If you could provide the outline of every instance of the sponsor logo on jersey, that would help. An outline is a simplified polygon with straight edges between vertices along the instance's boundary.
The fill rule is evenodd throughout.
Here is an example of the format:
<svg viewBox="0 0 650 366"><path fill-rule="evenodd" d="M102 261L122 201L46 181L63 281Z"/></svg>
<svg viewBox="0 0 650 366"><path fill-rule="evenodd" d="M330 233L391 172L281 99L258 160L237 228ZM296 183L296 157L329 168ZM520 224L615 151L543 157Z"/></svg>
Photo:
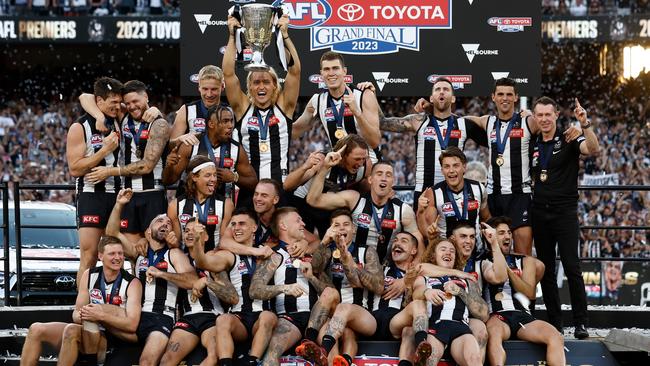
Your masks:
<svg viewBox="0 0 650 366"><path fill-rule="evenodd" d="M100 220L100 217L97 215L83 215L82 218L82 223L85 224L99 224Z"/></svg>

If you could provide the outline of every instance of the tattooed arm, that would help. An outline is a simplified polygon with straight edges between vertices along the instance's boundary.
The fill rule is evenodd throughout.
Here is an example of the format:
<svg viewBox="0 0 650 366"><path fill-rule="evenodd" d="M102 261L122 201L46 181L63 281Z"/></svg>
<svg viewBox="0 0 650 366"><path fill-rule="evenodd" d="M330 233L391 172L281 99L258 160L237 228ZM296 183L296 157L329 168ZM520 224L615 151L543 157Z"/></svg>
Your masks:
<svg viewBox="0 0 650 366"><path fill-rule="evenodd" d="M425 120L426 116L425 114L411 114L404 117L386 117L383 113L383 111L379 110L379 122L380 130L384 131L395 132L415 132L420 127L421 123Z"/></svg>
<svg viewBox="0 0 650 366"><path fill-rule="evenodd" d="M377 294L381 294L384 290L384 278L382 268L379 262L378 255L374 247L367 247L365 254L365 265L362 269L356 268L358 275L358 277L363 286L369 290Z"/></svg>
<svg viewBox="0 0 650 366"><path fill-rule="evenodd" d="M282 262L282 256L275 252L271 257L263 261L257 268L252 278L249 293L250 297L256 299L267 300L275 297L281 294L289 295L298 297L307 290L302 288L299 284L282 285L267 285Z"/></svg>
<svg viewBox="0 0 650 366"><path fill-rule="evenodd" d="M319 294L323 292L327 287L334 287L330 281L324 280L326 276L319 275L321 276L315 276L313 272L312 264L307 262L301 262L301 269L304 275L312 286L317 290Z"/></svg>
<svg viewBox="0 0 650 366"><path fill-rule="evenodd" d="M148 141L145 149L143 159L137 162L125 166L121 168L121 176L138 176L150 173L154 168L162 155L170 135L170 127L167 121L163 118L158 118L151 124L150 128Z"/></svg>
<svg viewBox="0 0 650 366"><path fill-rule="evenodd" d="M239 298L236 290L231 282L228 277L227 273L224 271L217 273L215 280L210 276L207 277L207 287L223 302L232 305L237 304Z"/></svg>
<svg viewBox="0 0 650 366"><path fill-rule="evenodd" d="M485 322L488 320L489 316L487 303L482 299L480 290L477 284L471 281L465 281L468 285L468 289L466 292L450 280L445 285L445 291L461 298L466 305L470 313L475 317Z"/></svg>

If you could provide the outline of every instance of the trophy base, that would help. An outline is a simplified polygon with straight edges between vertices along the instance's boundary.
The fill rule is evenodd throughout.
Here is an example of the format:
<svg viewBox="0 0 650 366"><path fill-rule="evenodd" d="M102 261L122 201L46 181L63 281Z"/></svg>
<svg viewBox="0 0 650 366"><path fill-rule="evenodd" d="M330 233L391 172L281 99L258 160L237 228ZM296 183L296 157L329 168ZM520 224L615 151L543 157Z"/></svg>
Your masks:
<svg viewBox="0 0 650 366"><path fill-rule="evenodd" d="M266 64L262 63L260 64L250 63L244 66L244 70L248 72L258 72L269 71L270 67Z"/></svg>

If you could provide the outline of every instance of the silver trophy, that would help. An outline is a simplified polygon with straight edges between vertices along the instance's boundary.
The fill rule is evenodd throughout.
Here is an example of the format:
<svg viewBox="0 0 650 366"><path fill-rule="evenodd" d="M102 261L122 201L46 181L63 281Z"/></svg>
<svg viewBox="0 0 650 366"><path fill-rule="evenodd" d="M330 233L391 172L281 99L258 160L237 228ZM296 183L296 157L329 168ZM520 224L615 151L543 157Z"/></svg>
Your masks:
<svg viewBox="0 0 650 366"><path fill-rule="evenodd" d="M265 4L248 4L241 7L241 21L246 42L253 52L251 63L243 67L247 71L269 71L269 66L264 62L263 55L264 50L270 45L273 32L274 21L276 12L276 7Z"/></svg>

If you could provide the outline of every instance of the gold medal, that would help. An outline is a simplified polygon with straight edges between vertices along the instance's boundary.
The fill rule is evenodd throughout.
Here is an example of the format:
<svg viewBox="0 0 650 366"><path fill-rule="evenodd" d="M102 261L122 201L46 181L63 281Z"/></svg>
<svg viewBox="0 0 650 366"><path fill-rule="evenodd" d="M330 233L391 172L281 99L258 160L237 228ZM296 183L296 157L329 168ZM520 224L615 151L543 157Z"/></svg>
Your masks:
<svg viewBox="0 0 650 366"><path fill-rule="evenodd" d="M301 260L299 259L295 259L292 263L293 267L294 267L298 269L301 267Z"/></svg>
<svg viewBox="0 0 650 366"><path fill-rule="evenodd" d="M151 284L153 281L153 276L149 275L148 276L147 274L146 279L147 284Z"/></svg>
<svg viewBox="0 0 650 366"><path fill-rule="evenodd" d="M259 144L259 148L260 152L261 152L265 153L269 151L269 146L267 142L260 142Z"/></svg>
<svg viewBox="0 0 650 366"><path fill-rule="evenodd" d="M339 249L338 248L334 250L332 254L332 257L336 259L340 259L341 255L341 253Z"/></svg>
<svg viewBox="0 0 650 366"><path fill-rule="evenodd" d="M192 303L196 303L198 299L197 298L193 293L190 297L191 304Z"/></svg>
<svg viewBox="0 0 650 366"><path fill-rule="evenodd" d="M546 170L542 170L540 174L540 180L541 182L545 182L548 178L548 174Z"/></svg>
<svg viewBox="0 0 650 366"><path fill-rule="evenodd" d="M504 159L502 155L498 155L498 157L496 159L496 163L498 166L502 166L504 163Z"/></svg>
<svg viewBox="0 0 650 366"><path fill-rule="evenodd" d="M335 132L335 136L337 139L341 139L345 137L346 136L346 132L341 128L338 128Z"/></svg>
<svg viewBox="0 0 650 366"><path fill-rule="evenodd" d="M495 296L495 300L498 301L502 301L504 297L504 296L503 292L498 292Z"/></svg>
<svg viewBox="0 0 650 366"><path fill-rule="evenodd" d="M451 300L453 297L453 295L451 293L445 292L445 296L447 300Z"/></svg>

